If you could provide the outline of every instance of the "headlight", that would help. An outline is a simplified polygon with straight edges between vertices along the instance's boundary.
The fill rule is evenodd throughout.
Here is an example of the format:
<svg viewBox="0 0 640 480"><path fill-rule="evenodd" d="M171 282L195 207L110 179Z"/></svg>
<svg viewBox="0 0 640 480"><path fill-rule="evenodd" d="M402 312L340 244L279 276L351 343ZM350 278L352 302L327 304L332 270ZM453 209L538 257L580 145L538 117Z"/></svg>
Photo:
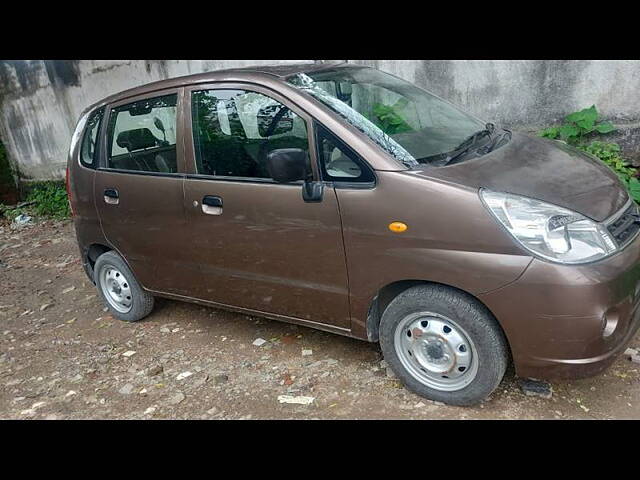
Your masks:
<svg viewBox="0 0 640 480"><path fill-rule="evenodd" d="M493 215L524 248L539 256L552 261L569 264L577 264L595 261L608 255L615 251L617 247L604 226L593 221L578 213L551 204L521 196L482 189L480 193L485 204Z"/></svg>

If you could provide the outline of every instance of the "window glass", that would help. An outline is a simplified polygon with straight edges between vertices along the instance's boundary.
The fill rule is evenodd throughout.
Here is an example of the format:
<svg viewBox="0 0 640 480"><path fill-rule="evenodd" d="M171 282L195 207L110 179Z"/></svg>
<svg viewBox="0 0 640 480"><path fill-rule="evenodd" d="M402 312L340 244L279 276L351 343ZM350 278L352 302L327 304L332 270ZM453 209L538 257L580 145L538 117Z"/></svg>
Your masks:
<svg viewBox="0 0 640 480"><path fill-rule="evenodd" d="M108 168L152 172L177 173L176 134L176 111L177 95L173 94L144 100L114 108L110 115Z"/></svg>
<svg viewBox="0 0 640 480"><path fill-rule="evenodd" d="M460 110L456 107L403 80L374 69L353 67L332 69L297 74L287 79L290 83L309 94L344 118L349 123L364 133L391 155L408 166L416 166L420 163L431 165L454 151L471 135L484 127L484 123ZM334 83L333 88L328 87L328 83Z"/></svg>
<svg viewBox="0 0 640 480"><path fill-rule="evenodd" d="M260 93L236 89L195 91L192 95L192 119L197 173L215 176L270 179L266 163L267 155L274 150L284 148L299 148L308 153L308 142L306 122L286 106L270 97Z"/></svg>
<svg viewBox="0 0 640 480"><path fill-rule="evenodd" d="M104 107L94 111L88 119L81 147L80 158L83 165L94 168L97 162L98 135L104 111Z"/></svg>
<svg viewBox="0 0 640 480"><path fill-rule="evenodd" d="M328 180L348 182L372 182L375 180L372 172L359 157L358 155L332 134L324 127L318 125L317 130L318 149L324 179Z"/></svg>

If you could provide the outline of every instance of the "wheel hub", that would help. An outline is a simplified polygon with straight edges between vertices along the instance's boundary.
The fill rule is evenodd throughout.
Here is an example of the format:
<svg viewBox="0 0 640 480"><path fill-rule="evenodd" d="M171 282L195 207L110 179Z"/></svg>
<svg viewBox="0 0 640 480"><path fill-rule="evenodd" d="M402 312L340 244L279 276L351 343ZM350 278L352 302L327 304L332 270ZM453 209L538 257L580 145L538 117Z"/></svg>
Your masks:
<svg viewBox="0 0 640 480"><path fill-rule="evenodd" d="M111 306L121 313L126 313L130 311L133 303L131 290L129 282L121 271L111 265L104 265L101 270L100 275L100 285L105 298Z"/></svg>
<svg viewBox="0 0 640 480"><path fill-rule="evenodd" d="M462 389L473 380L477 372L477 362L474 358L475 348L464 330L449 318L433 313L424 312L408 315L398 324L394 339L395 348L399 358L405 368L418 380L429 387L444 391L452 391Z"/></svg>

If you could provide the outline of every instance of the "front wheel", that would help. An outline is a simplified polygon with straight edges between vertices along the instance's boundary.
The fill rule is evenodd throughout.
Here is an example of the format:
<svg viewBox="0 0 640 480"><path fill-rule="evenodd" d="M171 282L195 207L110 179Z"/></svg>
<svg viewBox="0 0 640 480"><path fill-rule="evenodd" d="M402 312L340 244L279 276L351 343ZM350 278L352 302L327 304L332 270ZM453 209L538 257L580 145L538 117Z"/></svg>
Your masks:
<svg viewBox="0 0 640 480"><path fill-rule="evenodd" d="M110 251L101 255L96 261L94 268L94 280L102 298L111 313L114 317L124 321L135 322L145 317L152 311L154 304L154 297L140 286L125 261L116 252Z"/></svg>
<svg viewBox="0 0 640 480"><path fill-rule="evenodd" d="M429 399L453 405L473 405L483 400L499 385L508 364L508 349L504 334L489 311L475 299L466 293L440 285L418 285L404 291L391 301L382 316L380 330L380 344L386 361L394 372L410 390Z"/></svg>

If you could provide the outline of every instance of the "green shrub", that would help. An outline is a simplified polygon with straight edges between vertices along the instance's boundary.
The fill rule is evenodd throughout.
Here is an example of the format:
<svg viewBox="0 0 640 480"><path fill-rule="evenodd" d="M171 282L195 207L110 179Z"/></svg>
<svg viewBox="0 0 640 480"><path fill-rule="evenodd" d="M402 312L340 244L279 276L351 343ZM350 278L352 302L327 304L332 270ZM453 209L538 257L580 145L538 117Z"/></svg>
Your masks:
<svg viewBox="0 0 640 480"><path fill-rule="evenodd" d="M606 134L616 130L614 126L609 122L599 122L599 115L595 106L595 105L570 114L565 117L565 123L559 126L555 126L547 128L541 131L539 135L543 137L554 139L561 139L570 144L574 145L582 142L585 136L594 133Z"/></svg>
<svg viewBox="0 0 640 480"><path fill-rule="evenodd" d="M36 215L50 217L58 219L66 218L70 216L70 212L67 193L63 182L38 182L32 184L26 199L27 202L36 202L31 208Z"/></svg>
<svg viewBox="0 0 640 480"><path fill-rule="evenodd" d="M402 117L398 111L406 106L408 102L406 99L399 99L394 105L390 106L379 103L375 103L373 106L373 117L371 120L385 133L389 135L400 133L414 131L411 127Z"/></svg>
<svg viewBox="0 0 640 480"><path fill-rule="evenodd" d="M41 182L35 182L28 185L28 193L24 203L29 204L19 208L13 208L0 204L0 213L9 220L13 220L17 216L23 213L33 216L47 217L57 219L62 219L70 217L70 210L68 202L66 190L63 182L55 181L45 181Z"/></svg>

